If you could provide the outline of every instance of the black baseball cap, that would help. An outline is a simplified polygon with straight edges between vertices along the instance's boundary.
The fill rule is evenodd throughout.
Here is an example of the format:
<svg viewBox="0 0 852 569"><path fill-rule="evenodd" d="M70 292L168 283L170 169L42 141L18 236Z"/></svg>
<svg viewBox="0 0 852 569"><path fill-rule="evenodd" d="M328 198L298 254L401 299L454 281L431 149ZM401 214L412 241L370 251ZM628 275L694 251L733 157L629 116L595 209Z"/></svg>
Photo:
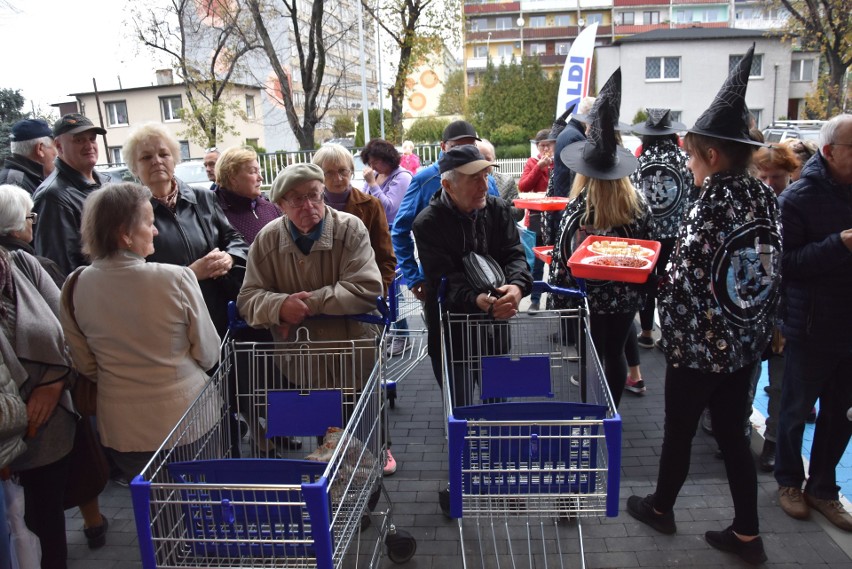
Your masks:
<svg viewBox="0 0 852 569"><path fill-rule="evenodd" d="M453 141L464 138L473 138L478 141L481 140L478 136L474 127L469 123L463 120L458 120L450 123L446 126L441 137L443 142L449 141Z"/></svg>
<svg viewBox="0 0 852 569"><path fill-rule="evenodd" d="M53 133L54 137L69 133L75 134L91 130L95 131L101 135L106 134L106 130L102 128L95 126L90 119L79 113L71 113L63 116L54 124Z"/></svg>
<svg viewBox="0 0 852 569"><path fill-rule="evenodd" d="M10 141L15 142L19 142L46 137L53 137L53 133L47 122L42 119L25 119L15 123L12 127L10 135Z"/></svg>
<svg viewBox="0 0 852 569"><path fill-rule="evenodd" d="M455 147L443 153L439 159L439 170L442 174L453 169L467 175L478 173L490 166L497 166L497 164L486 159L475 145L468 144Z"/></svg>

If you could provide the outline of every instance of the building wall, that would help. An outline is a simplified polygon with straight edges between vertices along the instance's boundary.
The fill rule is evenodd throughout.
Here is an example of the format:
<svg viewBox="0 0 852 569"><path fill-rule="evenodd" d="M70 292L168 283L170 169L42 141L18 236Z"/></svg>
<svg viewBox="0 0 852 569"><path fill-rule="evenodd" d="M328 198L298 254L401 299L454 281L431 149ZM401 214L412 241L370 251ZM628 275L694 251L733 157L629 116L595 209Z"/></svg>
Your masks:
<svg viewBox="0 0 852 569"><path fill-rule="evenodd" d="M414 119L436 115L440 99L444 91L444 84L450 74L460 67L460 63L454 59L448 49L444 48L440 54L433 54L427 61L423 61L412 70L406 81L406 91L403 103L403 119Z"/></svg>

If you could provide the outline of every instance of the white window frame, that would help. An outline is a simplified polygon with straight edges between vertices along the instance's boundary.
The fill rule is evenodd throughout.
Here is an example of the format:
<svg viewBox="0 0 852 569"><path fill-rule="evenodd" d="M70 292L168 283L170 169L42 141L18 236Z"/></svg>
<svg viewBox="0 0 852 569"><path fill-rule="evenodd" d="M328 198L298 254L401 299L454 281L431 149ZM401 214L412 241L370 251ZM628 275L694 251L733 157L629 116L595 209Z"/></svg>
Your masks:
<svg viewBox="0 0 852 569"><path fill-rule="evenodd" d="M129 116L128 116L126 100L121 100L115 101L104 102L105 112L107 116L107 125L110 127L114 127L129 126ZM123 106L124 114L124 120L122 123L119 109Z"/></svg>
<svg viewBox="0 0 852 569"><path fill-rule="evenodd" d="M535 43L530 42L528 45L528 49L527 54L531 56L540 55L546 55L547 47L546 43L535 42Z"/></svg>
<svg viewBox="0 0 852 569"><path fill-rule="evenodd" d="M645 80L647 82L673 82L681 80L681 57L677 56L652 56L650 57L646 57ZM665 77L665 62L670 59L674 59L678 60L678 77ZM656 59L660 60L660 77L648 77L647 61L651 59Z"/></svg>
<svg viewBox="0 0 852 569"><path fill-rule="evenodd" d="M160 104L161 115L163 122L178 122L181 120L179 112L182 107L182 98L179 94L175 95L163 96L159 98ZM175 100L179 101L180 105L179 107L175 108L173 104Z"/></svg>
<svg viewBox="0 0 852 569"><path fill-rule="evenodd" d="M603 14L599 13L591 13L593 14L588 14L584 17L585 19L586 27L594 23L598 23L600 26L603 22Z"/></svg>
<svg viewBox="0 0 852 569"><path fill-rule="evenodd" d="M190 155L190 146L189 141L185 140L180 140L179 145L180 155L181 161L189 160L191 156Z"/></svg>
<svg viewBox="0 0 852 569"><path fill-rule="evenodd" d="M749 79L762 79L764 76L764 57L762 53L757 53L753 54L752 67L749 74ZM729 69L732 69L742 58L745 54L733 54L729 56ZM755 66L759 66L758 72L757 74L753 74Z"/></svg>
<svg viewBox="0 0 852 569"><path fill-rule="evenodd" d="M635 25L635 11L625 11L623 12L619 12L617 16L618 21L617 24L620 25ZM628 14L630 22L626 21Z"/></svg>
<svg viewBox="0 0 852 569"><path fill-rule="evenodd" d="M504 31L513 29L513 21L511 17L497 17L495 21L495 31Z"/></svg>
<svg viewBox="0 0 852 569"><path fill-rule="evenodd" d="M554 26L559 27L567 27L571 26L571 16L567 14L558 14L554 16Z"/></svg>
<svg viewBox="0 0 852 569"><path fill-rule="evenodd" d="M514 55L514 46L510 43L506 44L497 44L497 54L498 58L507 60L511 60Z"/></svg>
<svg viewBox="0 0 852 569"><path fill-rule="evenodd" d="M110 164L123 164L124 162L122 154L122 146L112 146L114 147L109 147L107 151Z"/></svg>
<svg viewBox="0 0 852 569"><path fill-rule="evenodd" d="M531 16L529 19L529 28L543 28L547 26L547 21L545 16Z"/></svg>
<svg viewBox="0 0 852 569"><path fill-rule="evenodd" d="M791 76L790 78L791 82L813 82L814 78L814 71L816 67L816 62L812 59L800 59L791 61ZM805 63L810 63L810 72L809 77L804 77Z"/></svg>
<svg viewBox="0 0 852 569"><path fill-rule="evenodd" d="M256 119L256 114L255 99L254 95L246 94L245 97L245 107L246 117L249 119Z"/></svg>
<svg viewBox="0 0 852 569"><path fill-rule="evenodd" d="M473 45L473 58L487 58L488 54L488 45Z"/></svg>
<svg viewBox="0 0 852 569"><path fill-rule="evenodd" d="M643 11L643 25L656 25L660 23L660 11Z"/></svg>
<svg viewBox="0 0 852 569"><path fill-rule="evenodd" d="M560 55L567 56L570 50L571 42L565 41L559 41L555 43L555 54Z"/></svg>

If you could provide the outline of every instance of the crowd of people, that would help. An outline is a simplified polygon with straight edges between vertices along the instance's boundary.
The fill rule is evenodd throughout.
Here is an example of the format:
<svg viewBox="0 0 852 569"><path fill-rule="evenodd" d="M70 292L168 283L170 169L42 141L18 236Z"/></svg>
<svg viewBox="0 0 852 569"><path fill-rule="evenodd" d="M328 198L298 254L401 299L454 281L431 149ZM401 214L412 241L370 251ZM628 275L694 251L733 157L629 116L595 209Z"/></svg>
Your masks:
<svg viewBox="0 0 852 569"><path fill-rule="evenodd" d="M852 519L839 502L835 470L852 434L852 391L842 377L850 358L847 320L852 310L845 287L852 283L852 116L844 114L827 121L815 146L800 140L770 147L756 139L745 102L752 50L733 69L713 103L690 129L674 120L669 109L648 109L648 119L630 128L643 139L636 156L621 145L621 73L616 69L595 98L584 98L574 115L534 134L536 149L518 181L496 170L495 148L466 121L453 121L443 130L439 159L422 167L408 140L400 153L390 141L372 140L359 153L365 167L363 187L353 187L354 162L351 151L335 143L322 146L308 163L290 165L277 174L266 197L257 153L249 147L207 150L203 161L212 187L196 190L174 176L180 144L162 125L145 124L132 130L121 152L140 183L107 184L96 169L100 128L80 113L62 116L52 127L36 118L18 122L12 128L12 154L0 172L0 383L6 430L0 444L0 465L14 474L25 492L25 524L41 540L43 569L66 568L65 508L80 507L89 548L106 544L109 520L101 514L97 498L109 477L126 481L139 474L208 380L220 357L220 341L228 332L227 304L233 300L250 328L236 332L241 340L288 342L304 327L312 339L330 341L379 337L375 325L339 317L373 311L399 271L412 294L424 303L431 365L440 387L448 370L454 405L473 404L475 383L442 362L438 291L445 278L444 307L453 312L482 316L495 321L482 345L500 345L501 323L517 315L535 280L544 279L544 264L528 262L518 223L554 250L548 280L561 288L577 284L566 261L588 234L659 240L660 259L648 284L587 281L591 336L616 406L624 393L645 394L637 348L661 349L666 357L664 437L655 491L627 498L626 512L661 533L676 533L675 503L689 472L690 448L703 411L708 408L728 478L736 517L726 530L706 532L707 543L757 565L767 559L758 526L756 468L744 430L762 360L768 360L770 405L760 467L776 474L781 509L800 520L816 509L842 530L852 531ZM266 435L264 422L252 420L248 431L255 455L274 457L302 443ZM512 205L520 191L569 198L565 211L553 214L529 213ZM485 259L499 266L505 280L485 291L473 283L465 267ZM71 392L83 380L97 384L97 410L82 417ZM801 456L804 425L818 398L820 405L807 478ZM9 530L0 519L0 569L9 567ZM227 402L239 409L248 386L234 380ZM240 456L240 417L231 417L232 455ZM373 362L361 362L351 397L357 396ZM568 308L573 301L548 295L547 309ZM398 469L386 438L385 476ZM111 471L95 477L79 471L98 464ZM540 295L533 295L529 312L542 311ZM293 386L301 387L298 374L281 370ZM246 359L233 366L239 378L250 363ZM447 490L438 497L447 512Z"/></svg>

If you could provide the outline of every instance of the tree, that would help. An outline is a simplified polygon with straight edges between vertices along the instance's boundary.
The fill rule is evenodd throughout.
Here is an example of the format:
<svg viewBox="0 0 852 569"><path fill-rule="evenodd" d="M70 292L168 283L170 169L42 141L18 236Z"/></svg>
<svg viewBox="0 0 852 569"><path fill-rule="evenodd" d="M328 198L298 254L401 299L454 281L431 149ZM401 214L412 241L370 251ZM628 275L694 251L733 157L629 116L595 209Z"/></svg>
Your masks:
<svg viewBox="0 0 852 569"><path fill-rule="evenodd" d="M432 117L427 117L418 119L412 123L411 127L405 132L405 137L417 143L436 143L441 141L444 130L450 121L445 119L440 119Z"/></svg>
<svg viewBox="0 0 852 569"><path fill-rule="evenodd" d="M239 100L229 96L234 78L240 76L243 70L241 66L244 56L260 46L254 35L245 31L252 28L246 24L249 17L240 2L224 0L170 0L164 7L152 7L147 3L136 10L134 20L137 36L145 46L170 58L179 77L183 82L189 107L181 109L180 116L187 125L183 135L203 146L208 147L217 146L225 133L239 135L228 115L246 118Z"/></svg>
<svg viewBox="0 0 852 569"><path fill-rule="evenodd" d="M10 138L11 129L15 122L27 118L30 114L22 112L25 103L25 99L19 90L15 90L3 87L0 91L0 161L2 161L10 155Z"/></svg>
<svg viewBox="0 0 852 569"><path fill-rule="evenodd" d="M391 100L391 121L396 132L402 133L402 108L406 87L406 80L416 66L421 62L428 61L430 57L440 56L445 43L453 43L454 37L458 32L455 14L460 14L461 6L460 0L382 0L377 8L368 0L362 0L363 7L390 38L394 48L399 54L394 82L389 89Z"/></svg>
<svg viewBox="0 0 852 569"><path fill-rule="evenodd" d="M370 139L381 138L381 117L379 109L369 109L368 114L370 129ZM391 118L390 111L386 109L384 110L385 124L385 138L389 141L393 141L400 138L390 123ZM365 145L364 129L362 123L362 115L359 115L356 130L356 134L354 143L356 147L361 147Z"/></svg>
<svg viewBox="0 0 852 569"><path fill-rule="evenodd" d="M355 122L348 116L343 115L335 118L332 129L334 137L341 138L345 137L351 132L355 131Z"/></svg>
<svg viewBox="0 0 852 569"><path fill-rule="evenodd" d="M458 69L449 74L444 83L444 89L439 102L437 110L438 114L445 115L464 115L466 112L466 104L464 84L465 80L465 71L462 69Z"/></svg>
<svg viewBox="0 0 852 569"><path fill-rule="evenodd" d="M846 73L852 62L852 12L849 7L848 0L771 0L776 7L783 7L789 14L785 29L789 36L799 36L802 46L818 50L829 71L824 77L821 73L816 97L810 97L806 105L810 112L817 114L817 118L827 118L843 111L845 102L844 81Z"/></svg>
<svg viewBox="0 0 852 569"><path fill-rule="evenodd" d="M515 61L495 67L489 59L479 85L468 99L469 118L481 135L490 136L500 125L515 125L521 128L530 139L540 129L549 127L552 123L557 100L559 77L547 77L537 59L524 57L520 63Z"/></svg>

